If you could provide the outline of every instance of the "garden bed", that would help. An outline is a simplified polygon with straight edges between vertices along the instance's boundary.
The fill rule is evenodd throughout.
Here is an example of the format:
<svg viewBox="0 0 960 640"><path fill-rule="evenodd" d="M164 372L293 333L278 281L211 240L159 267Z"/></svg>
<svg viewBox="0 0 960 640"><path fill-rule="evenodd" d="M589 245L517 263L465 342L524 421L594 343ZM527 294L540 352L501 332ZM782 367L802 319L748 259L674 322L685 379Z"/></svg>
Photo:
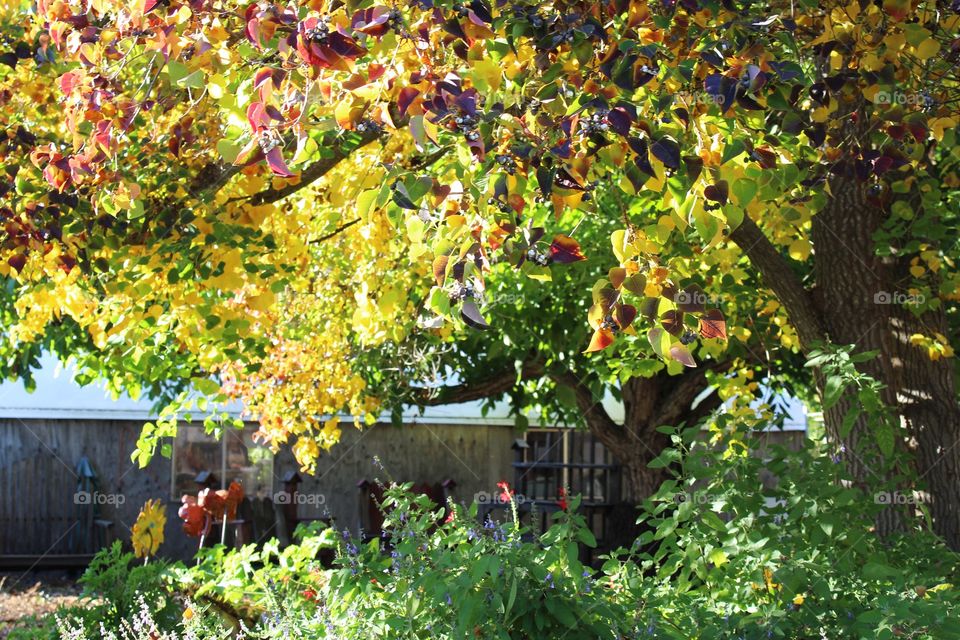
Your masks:
<svg viewBox="0 0 960 640"><path fill-rule="evenodd" d="M14 630L24 630L45 624L39 619L55 612L59 607L75 605L79 599L81 589L72 578L62 572L44 572L39 574L29 574L25 576L21 573L0 574L0 640L5 640L13 634Z"/></svg>

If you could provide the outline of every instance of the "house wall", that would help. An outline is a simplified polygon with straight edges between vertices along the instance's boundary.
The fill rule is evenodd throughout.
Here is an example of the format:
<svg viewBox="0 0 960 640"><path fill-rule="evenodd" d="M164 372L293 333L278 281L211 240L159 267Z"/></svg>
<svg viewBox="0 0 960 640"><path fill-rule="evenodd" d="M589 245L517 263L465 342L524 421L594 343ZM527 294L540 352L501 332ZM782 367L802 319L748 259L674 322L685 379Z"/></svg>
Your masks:
<svg viewBox="0 0 960 640"><path fill-rule="evenodd" d="M81 515L91 511L73 503L79 480L74 470L81 457L86 456L94 468L102 501L97 518L112 522L110 536L127 541L141 505L150 498L166 499L168 520L161 554L186 560L197 544L182 533L177 515L178 502L170 501L171 461L158 455L142 470L129 460L143 422L139 421L0 419L0 569L5 555L19 554L30 555L88 553L103 545L106 539L91 532L104 530L79 523ZM508 426L419 424L396 427L380 423L360 431L345 426L341 442L320 457L315 475L301 474L300 494L311 497L298 507L298 517L332 517L338 527L357 531L359 520L358 481L377 479L433 483L452 478L457 484L453 497L469 503L479 491L493 492L497 481L510 478L514 429ZM280 477L298 468L289 449L282 449L274 459L274 492L282 489ZM385 472L373 464L374 455L380 456Z"/></svg>

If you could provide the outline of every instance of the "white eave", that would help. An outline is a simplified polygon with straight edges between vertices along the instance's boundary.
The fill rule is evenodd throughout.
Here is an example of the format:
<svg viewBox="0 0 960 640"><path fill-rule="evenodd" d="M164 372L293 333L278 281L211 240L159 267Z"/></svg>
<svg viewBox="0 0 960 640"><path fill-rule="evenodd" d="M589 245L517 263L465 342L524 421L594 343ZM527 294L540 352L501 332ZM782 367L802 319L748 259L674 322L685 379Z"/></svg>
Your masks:
<svg viewBox="0 0 960 640"><path fill-rule="evenodd" d="M65 370L54 357L45 357L39 370L35 371L36 389L33 393L27 391L21 382L3 381L0 385L0 419L99 420L119 421L126 420L147 422L157 417L150 400L145 398L135 400L125 395L115 399L101 386L94 384L82 387L73 381L73 371ZM429 407L422 414L414 407L404 412L403 419L404 424L440 424L513 426L516 419L507 402L498 402L483 415L481 401ZM798 401L790 401L790 415L785 422L784 431L805 431L807 422L806 408ZM615 421L622 422L623 409L621 404L609 397L604 400L604 406ZM240 417L242 406L237 403L227 407L227 412L234 417ZM538 416L530 415L530 427L540 426ZM192 412L194 420L205 416L200 412ZM385 414L380 418L384 422L390 422L390 414Z"/></svg>

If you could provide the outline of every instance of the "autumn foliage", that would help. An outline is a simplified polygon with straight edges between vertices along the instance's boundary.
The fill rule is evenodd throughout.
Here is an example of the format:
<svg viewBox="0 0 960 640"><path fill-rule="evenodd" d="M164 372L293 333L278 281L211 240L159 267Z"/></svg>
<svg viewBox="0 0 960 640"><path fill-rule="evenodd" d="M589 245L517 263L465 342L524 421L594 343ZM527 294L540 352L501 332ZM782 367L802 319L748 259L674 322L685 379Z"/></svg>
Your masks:
<svg viewBox="0 0 960 640"><path fill-rule="evenodd" d="M225 396L242 397L272 445L295 439L295 450L305 465L340 435L332 415L344 411L371 421L380 408L352 364L360 351L426 331L445 341L462 328L488 329L486 284L505 265L547 288L553 273L589 258L577 238L601 215L598 199L619 198L619 227L610 238L614 259L582 310L594 334L582 350L612 353L622 344L638 344L676 371L723 353L730 339L748 340L744 326L732 326L715 300L727 286L719 273L733 270L741 257L729 236L745 222L758 225L774 247L802 268L811 255L811 218L825 204L836 176L858 181L893 217L879 248L914 260L904 288L921 300L917 313L957 299L958 277L938 219L953 201L940 188L956 189L956 81L960 15L934 2L771 2L744 10L732 1L498 3L421 0L402 4L199 0L84 1L42 0L34 11L7 1L2 25L11 47L2 60L3 125L2 270L11 292L9 345L22 356L11 369L24 376L41 342L76 356L87 375L106 378L114 388L169 393L178 383L219 375ZM760 295L751 313L772 318L779 346L795 350L802 345L783 305ZM947 336L935 329L909 338L935 358L953 355Z"/></svg>

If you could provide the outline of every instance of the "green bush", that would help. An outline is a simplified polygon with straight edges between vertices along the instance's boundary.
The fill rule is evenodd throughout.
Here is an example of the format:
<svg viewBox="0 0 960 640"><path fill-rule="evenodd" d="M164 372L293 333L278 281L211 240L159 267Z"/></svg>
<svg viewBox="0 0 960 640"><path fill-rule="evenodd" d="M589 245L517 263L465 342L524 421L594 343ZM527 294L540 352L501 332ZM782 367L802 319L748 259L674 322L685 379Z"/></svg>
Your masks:
<svg viewBox="0 0 960 640"><path fill-rule="evenodd" d="M135 567L118 546L101 553L83 580L87 593L101 597L80 621L61 632L73 639L101 637L92 622L125 639L147 640L158 629L167 637L220 638L241 633L247 638L306 639L486 639L767 638L960 639L960 592L955 588L959 559L927 531L913 530L881 540L873 529L883 505L850 485L837 458L809 440L800 451L762 447L722 418L717 432L729 435L706 443L700 432L671 433L674 446L652 463L675 469L675 477L644 505L639 517L646 529L633 546L604 559L602 570L594 571L579 562L580 546L595 544L573 498L546 532L537 535L520 527L514 513L503 522L478 523L475 509L454 506L451 518L424 496L411 494L409 485L389 487L384 500L384 536L362 544L348 535L315 526L297 531L299 543L281 550L276 543L233 551L220 547L202 551L195 566L154 564ZM324 570L317 558L323 549L336 549L335 567Z"/></svg>
<svg viewBox="0 0 960 640"><path fill-rule="evenodd" d="M648 637L675 638L960 638L960 592L953 586L960 568L959 558L930 533L913 531L881 541L873 529L882 506L873 496L851 488L839 459L809 442L798 452L775 447L761 456L744 454L761 446L748 439L735 449L673 434L676 448L665 456L681 466L676 480L666 483L647 505L642 519L649 528L636 545L649 551L633 553L636 564L612 559L606 569L618 572L643 608ZM774 475L775 481L761 482L764 472Z"/></svg>

